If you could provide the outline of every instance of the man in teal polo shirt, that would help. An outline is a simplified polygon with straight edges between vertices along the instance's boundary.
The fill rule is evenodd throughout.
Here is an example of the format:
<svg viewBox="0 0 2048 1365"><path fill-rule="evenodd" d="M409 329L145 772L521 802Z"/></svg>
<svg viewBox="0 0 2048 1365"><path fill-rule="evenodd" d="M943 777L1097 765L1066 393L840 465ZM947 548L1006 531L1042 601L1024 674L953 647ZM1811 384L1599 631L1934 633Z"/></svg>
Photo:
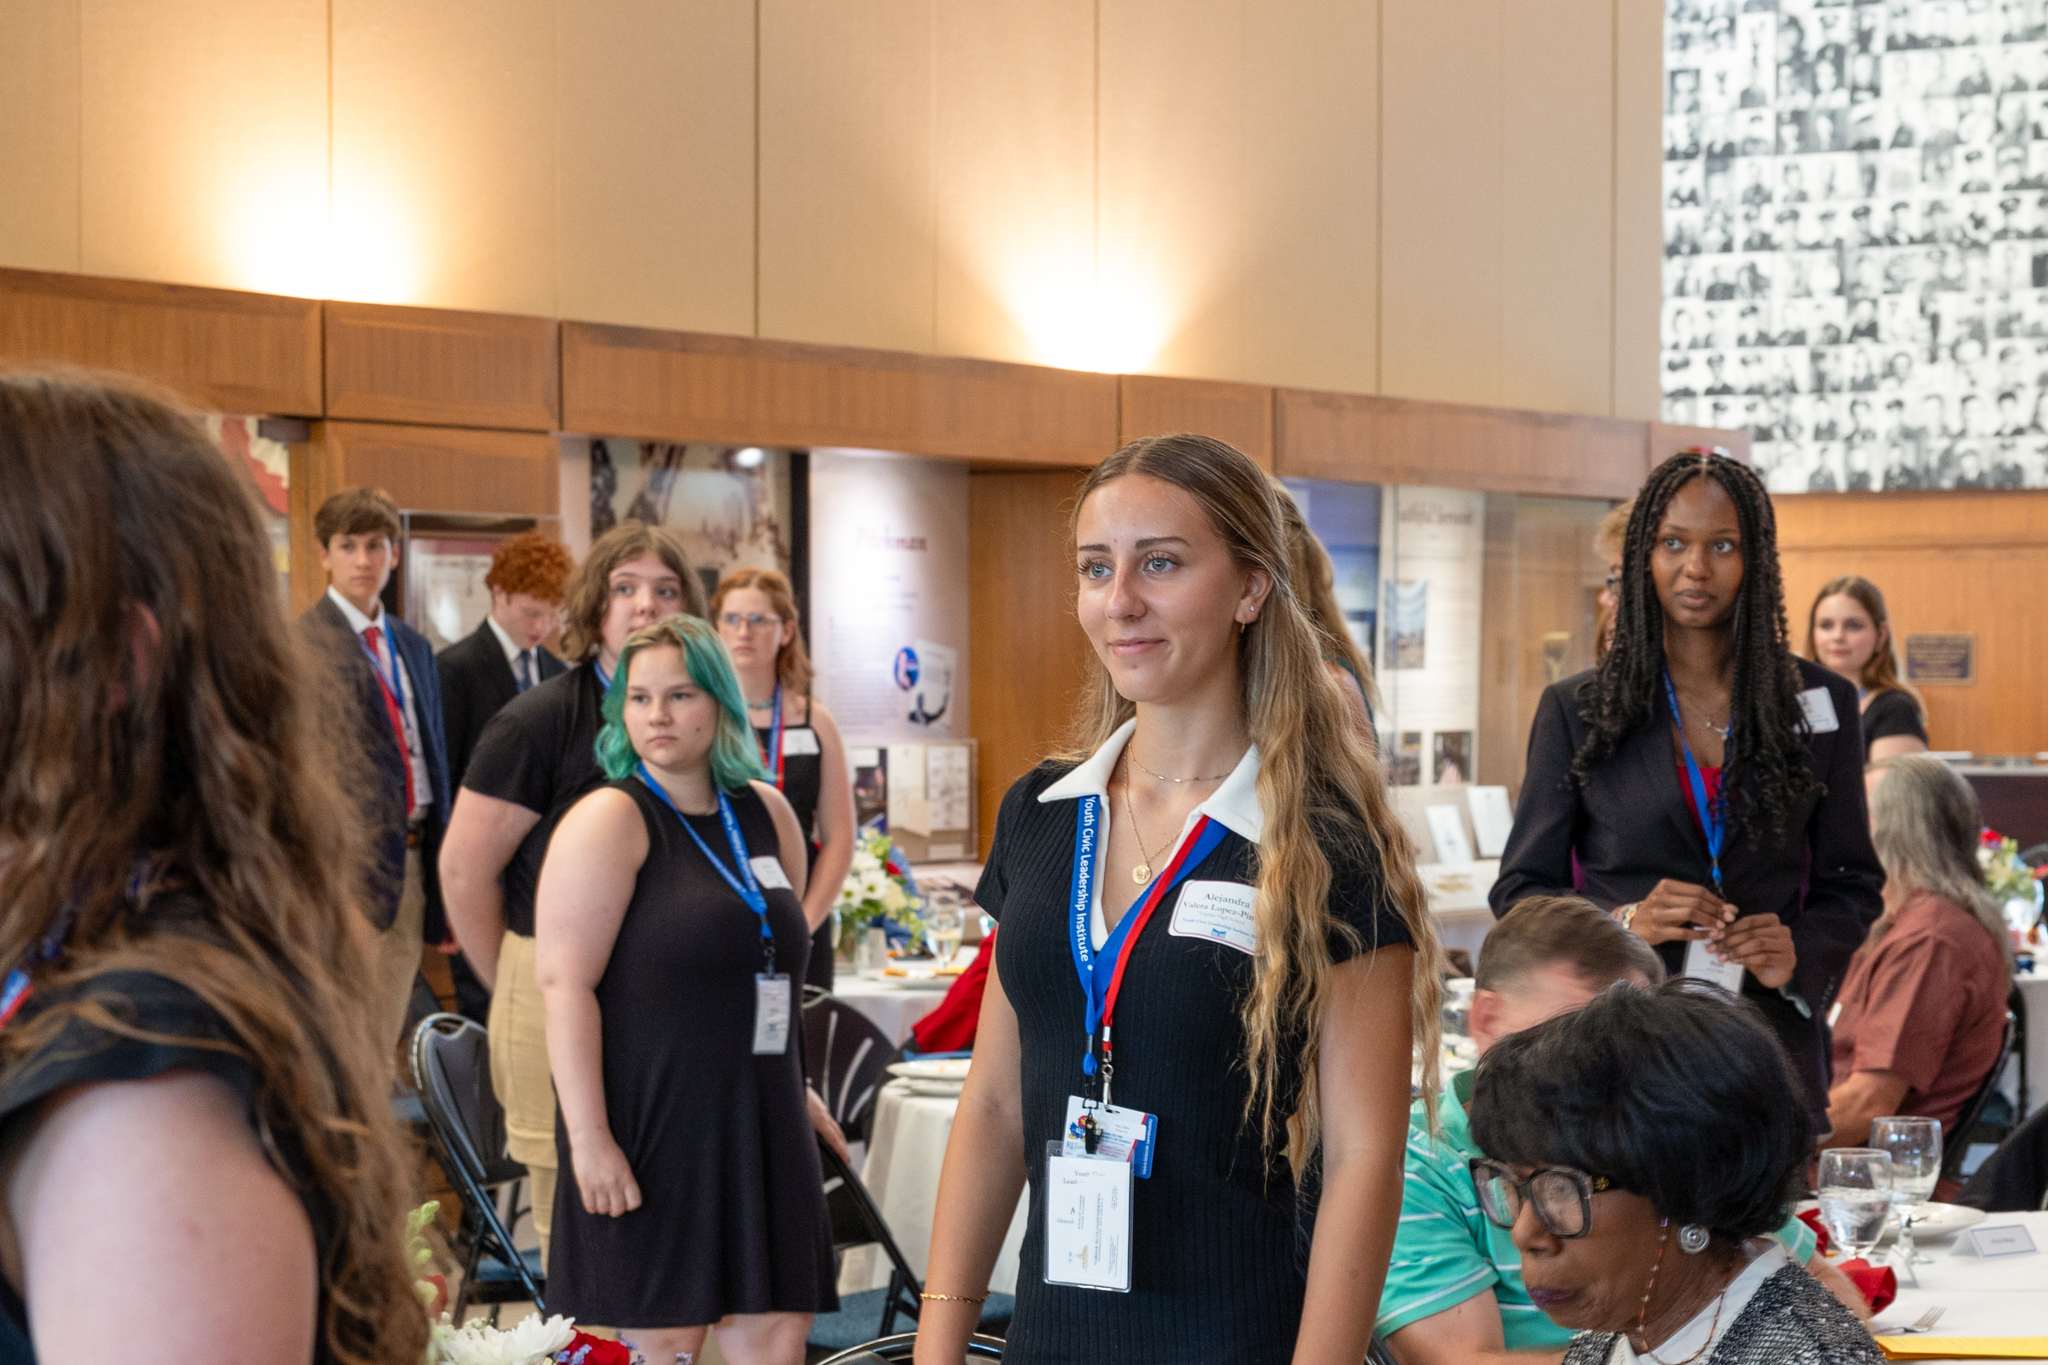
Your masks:
<svg viewBox="0 0 2048 1365"><path fill-rule="evenodd" d="M1474 1072L1457 1074L1439 1102L1440 1137L1431 1138L1419 1100L1411 1112L1403 1205L1376 1328L1400 1365L1538 1365L1561 1360L1572 1332L1556 1325L1530 1302L1523 1281L1520 1256L1509 1235L1481 1214L1467 1164L1476 1155L1466 1114ZM1665 974L1650 946L1590 903L1576 897L1536 897L1518 904L1492 928L1481 951L1470 1015L1470 1033L1481 1054L1503 1037L1582 1006L1615 985L1650 986ZM1864 1318L1869 1310L1848 1280L1815 1254L1816 1237L1806 1224L1793 1217L1776 1234L1794 1257Z"/></svg>

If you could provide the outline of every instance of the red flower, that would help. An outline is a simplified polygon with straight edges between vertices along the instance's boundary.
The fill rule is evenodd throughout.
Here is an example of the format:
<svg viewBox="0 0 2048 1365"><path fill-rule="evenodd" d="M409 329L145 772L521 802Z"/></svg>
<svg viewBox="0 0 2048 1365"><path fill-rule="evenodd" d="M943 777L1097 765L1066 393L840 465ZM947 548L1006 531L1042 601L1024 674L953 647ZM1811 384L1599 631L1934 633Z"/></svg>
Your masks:
<svg viewBox="0 0 2048 1365"><path fill-rule="evenodd" d="M631 1352L623 1343L599 1338L577 1331L566 1349L557 1353L555 1360L571 1362L575 1365L631 1365Z"/></svg>
<svg viewBox="0 0 2048 1365"><path fill-rule="evenodd" d="M1987 847L1997 847L2002 844L2004 836L1987 826L1982 828L1980 835L1980 845Z"/></svg>

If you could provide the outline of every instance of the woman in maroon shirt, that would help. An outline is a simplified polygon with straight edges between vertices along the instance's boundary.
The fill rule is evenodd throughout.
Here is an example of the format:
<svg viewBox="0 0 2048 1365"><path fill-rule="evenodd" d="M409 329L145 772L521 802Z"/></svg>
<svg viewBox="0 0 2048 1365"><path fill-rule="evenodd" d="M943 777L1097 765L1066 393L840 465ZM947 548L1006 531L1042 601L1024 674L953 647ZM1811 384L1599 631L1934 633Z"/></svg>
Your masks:
<svg viewBox="0 0 2048 1365"><path fill-rule="evenodd" d="M1967 784L1941 761L1910 754L1883 761L1871 772L1873 843L1887 874L1884 912L1850 966L1833 1029L1833 1084L1828 1098L1832 1134L1823 1145L1862 1146L1873 1117L1902 1114L1936 1118L1949 1130L1985 1078L2001 1047L2012 968L2011 950L2001 911L1985 887L1976 856L1981 820L1977 799Z"/></svg>

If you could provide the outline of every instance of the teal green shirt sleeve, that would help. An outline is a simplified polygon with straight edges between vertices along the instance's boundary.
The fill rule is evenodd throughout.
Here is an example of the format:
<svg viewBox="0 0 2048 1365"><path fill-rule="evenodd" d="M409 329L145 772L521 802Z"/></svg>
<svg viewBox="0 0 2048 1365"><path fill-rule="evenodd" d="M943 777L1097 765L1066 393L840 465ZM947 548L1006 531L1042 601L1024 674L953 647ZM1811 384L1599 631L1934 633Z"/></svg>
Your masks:
<svg viewBox="0 0 2048 1365"><path fill-rule="evenodd" d="M1793 1214L1773 1235L1781 1242L1796 1264L1803 1268L1814 1254L1818 1243L1817 1235L1806 1222Z"/></svg>
<svg viewBox="0 0 2048 1365"><path fill-rule="evenodd" d="M1384 1337L1420 1319L1440 1313L1494 1286L1500 1281L1484 1238L1475 1241L1473 1225L1481 1217L1464 1156L1434 1141L1411 1121L1406 1154L1403 1202L1375 1330Z"/></svg>

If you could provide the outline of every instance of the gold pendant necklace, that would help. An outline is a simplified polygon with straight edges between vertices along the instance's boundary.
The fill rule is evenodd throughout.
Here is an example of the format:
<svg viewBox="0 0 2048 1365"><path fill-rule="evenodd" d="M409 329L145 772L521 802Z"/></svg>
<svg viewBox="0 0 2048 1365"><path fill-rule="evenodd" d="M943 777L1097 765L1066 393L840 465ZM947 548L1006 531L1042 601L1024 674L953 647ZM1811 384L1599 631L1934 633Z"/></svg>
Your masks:
<svg viewBox="0 0 2048 1365"><path fill-rule="evenodd" d="M1126 778L1125 803L1127 815L1131 822L1134 841L1138 843L1142 860L1132 868L1131 876L1135 884L1142 886L1149 882L1153 874L1151 855L1146 850L1130 800L1130 781L1127 767Z"/></svg>

